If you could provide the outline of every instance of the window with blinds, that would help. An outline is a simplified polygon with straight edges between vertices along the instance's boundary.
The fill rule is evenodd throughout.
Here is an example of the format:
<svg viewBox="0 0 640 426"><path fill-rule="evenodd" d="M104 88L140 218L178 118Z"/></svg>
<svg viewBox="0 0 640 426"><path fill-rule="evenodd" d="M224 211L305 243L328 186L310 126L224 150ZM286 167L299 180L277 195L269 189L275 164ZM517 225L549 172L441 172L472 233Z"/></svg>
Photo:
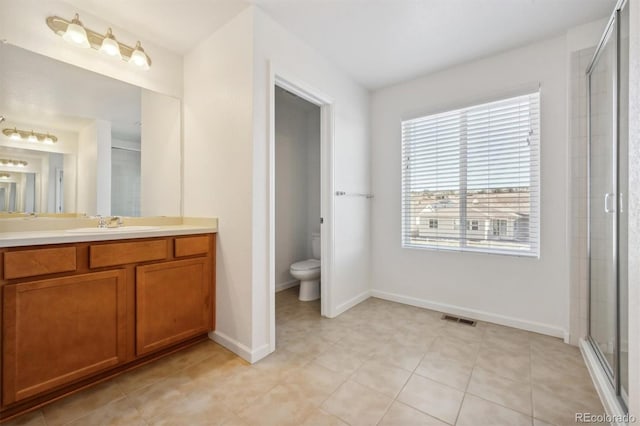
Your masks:
<svg viewBox="0 0 640 426"><path fill-rule="evenodd" d="M531 256L539 256L540 215L539 211L540 165L539 154L540 132L539 92L413 119L402 122L402 247L470 251Z"/></svg>

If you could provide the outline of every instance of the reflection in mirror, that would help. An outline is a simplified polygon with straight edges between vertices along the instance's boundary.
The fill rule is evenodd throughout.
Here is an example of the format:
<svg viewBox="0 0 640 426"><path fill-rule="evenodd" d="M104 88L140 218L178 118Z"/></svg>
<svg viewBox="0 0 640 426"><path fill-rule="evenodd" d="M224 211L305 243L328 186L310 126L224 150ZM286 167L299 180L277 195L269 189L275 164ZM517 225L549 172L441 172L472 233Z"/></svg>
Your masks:
<svg viewBox="0 0 640 426"><path fill-rule="evenodd" d="M10 175L0 179L0 211L6 216L10 213L69 213L132 216L180 215L180 132L180 101L7 44L0 44L0 116L4 117L0 129L8 129L0 134L0 159L12 159L28 163L19 168L13 164L0 162L0 173Z"/></svg>

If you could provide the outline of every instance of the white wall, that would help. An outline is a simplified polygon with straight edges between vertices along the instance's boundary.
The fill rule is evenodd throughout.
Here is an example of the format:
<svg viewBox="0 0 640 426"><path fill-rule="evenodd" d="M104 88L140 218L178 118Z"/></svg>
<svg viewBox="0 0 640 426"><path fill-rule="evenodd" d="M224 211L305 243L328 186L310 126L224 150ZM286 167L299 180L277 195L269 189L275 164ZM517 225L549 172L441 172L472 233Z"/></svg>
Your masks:
<svg viewBox="0 0 640 426"><path fill-rule="evenodd" d="M131 32L117 26L117 23L107 22L89 13L78 9L62 1L42 0L0 0L0 40L5 40L9 43L68 63L148 89L178 97L182 97L182 57L135 35L135 28ZM105 57L93 49L80 49L70 46L50 30L45 21L47 17L56 15L69 20L78 12L84 25L99 32L111 27L119 40L132 46L139 39L154 63L148 71L134 70L124 62Z"/></svg>
<svg viewBox="0 0 640 426"><path fill-rule="evenodd" d="M289 272L291 263L312 258L311 233L319 231L320 203L320 109L308 103L309 107L299 104L304 101L291 100L290 96L277 90L275 105L275 138L276 234L275 238L276 248L275 260L276 290L282 289L297 283Z"/></svg>
<svg viewBox="0 0 640 426"><path fill-rule="evenodd" d="M375 92L372 99L373 189L375 194L372 217L372 282L374 295L417 305L525 328L563 337L568 328L568 282L567 205L569 197L567 186L566 60L565 37L559 37L452 68ZM404 118L421 113L437 112L450 107L459 107L502 96L538 82L541 87L541 259L471 253L443 252L401 248L401 155L400 122Z"/></svg>
<svg viewBox="0 0 640 426"><path fill-rule="evenodd" d="M326 190L332 193L336 190L367 192L370 186L369 102L368 92L319 54L283 28L258 8L253 7L248 10L254 17L253 112L253 233L252 237L253 263L253 276L252 295L254 306L253 314L254 322L252 346L261 356L268 353L269 339L269 276L268 241L269 209L268 190L269 174L268 161L270 102L270 63L276 74L294 79L332 99L334 114L334 144L332 177L333 187ZM334 217L325 217L325 223L330 225L334 235L333 248L334 258L332 276L332 291L329 303L329 316L335 316L369 296L369 275L370 271L369 252L370 207L368 199L342 197L335 200Z"/></svg>
<svg viewBox="0 0 640 426"><path fill-rule="evenodd" d="M216 339L226 339L225 344L246 358L251 351L252 306L251 269L252 137L252 115L253 17L250 11L245 10L189 52L184 59L184 216L214 216L219 218L220 229L217 235L216 288Z"/></svg>
<svg viewBox="0 0 640 426"><path fill-rule="evenodd" d="M141 186L140 203L142 216L178 216L182 215L181 202L182 185L181 118L181 104L179 99L163 95L146 90L141 90L141 118L142 122L141 137Z"/></svg>
<svg viewBox="0 0 640 426"><path fill-rule="evenodd" d="M110 214L111 186L111 123L101 120L96 120L81 130L78 137L77 178L77 212L92 215L100 214L105 216Z"/></svg>

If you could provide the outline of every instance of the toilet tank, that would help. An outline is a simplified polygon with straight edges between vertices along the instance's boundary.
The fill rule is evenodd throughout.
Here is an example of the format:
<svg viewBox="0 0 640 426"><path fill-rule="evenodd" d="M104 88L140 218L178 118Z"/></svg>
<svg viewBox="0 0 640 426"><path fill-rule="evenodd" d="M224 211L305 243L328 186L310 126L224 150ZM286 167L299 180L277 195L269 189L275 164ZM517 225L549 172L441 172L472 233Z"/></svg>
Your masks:
<svg viewBox="0 0 640 426"><path fill-rule="evenodd" d="M312 254L314 259L320 259L321 251L321 246L320 233L312 233Z"/></svg>

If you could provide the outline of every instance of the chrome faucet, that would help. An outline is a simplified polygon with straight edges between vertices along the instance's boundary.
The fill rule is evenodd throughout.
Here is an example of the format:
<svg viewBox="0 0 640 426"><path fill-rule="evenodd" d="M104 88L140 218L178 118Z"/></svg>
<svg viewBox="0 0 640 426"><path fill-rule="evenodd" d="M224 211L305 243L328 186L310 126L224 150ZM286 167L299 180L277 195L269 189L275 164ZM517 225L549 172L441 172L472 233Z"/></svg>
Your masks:
<svg viewBox="0 0 640 426"><path fill-rule="evenodd" d="M100 228L115 228L120 227L124 224L123 223L122 217L118 216L104 217L99 215L97 216L98 220L98 224L97 227Z"/></svg>
<svg viewBox="0 0 640 426"><path fill-rule="evenodd" d="M115 228L120 227L124 224L123 223L122 217L118 216L113 216L109 218L106 228Z"/></svg>

